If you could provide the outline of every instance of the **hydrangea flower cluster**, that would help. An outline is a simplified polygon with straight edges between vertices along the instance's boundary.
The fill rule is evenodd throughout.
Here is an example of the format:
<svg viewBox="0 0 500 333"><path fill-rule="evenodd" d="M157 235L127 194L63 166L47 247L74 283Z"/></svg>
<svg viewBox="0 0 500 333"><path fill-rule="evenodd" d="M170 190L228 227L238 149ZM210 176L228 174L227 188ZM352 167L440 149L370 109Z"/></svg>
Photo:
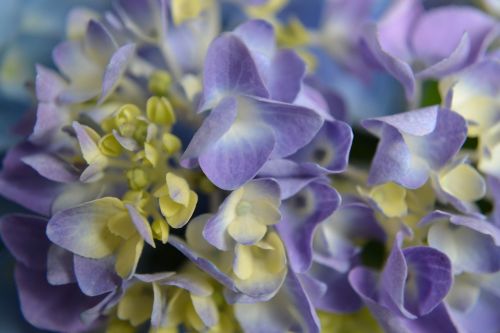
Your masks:
<svg viewBox="0 0 500 333"><path fill-rule="evenodd" d="M98 12L78 8L69 14L67 38L52 51L56 69L36 66L36 120L17 125L26 138L7 152L0 175L0 194L31 211L0 218L0 235L17 262L15 276L23 314L32 326L58 332L158 333L191 332L232 332L271 333L294 332L495 333L500 325L500 67L498 6L495 1L484 1L484 12L472 6L428 6L419 0L382 1L326 0L311 13L316 5L282 0L240 0L229 3L212 0L115 0L110 11ZM368 164L356 151L370 154L371 136L379 141Z"/></svg>

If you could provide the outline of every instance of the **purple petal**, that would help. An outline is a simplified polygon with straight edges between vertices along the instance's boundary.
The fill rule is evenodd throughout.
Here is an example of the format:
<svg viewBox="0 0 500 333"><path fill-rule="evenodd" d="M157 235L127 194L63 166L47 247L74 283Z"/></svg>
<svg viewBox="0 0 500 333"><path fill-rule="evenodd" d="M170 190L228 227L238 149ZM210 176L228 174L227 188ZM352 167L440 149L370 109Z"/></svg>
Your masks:
<svg viewBox="0 0 500 333"><path fill-rule="evenodd" d="M94 20L90 20L87 26L87 31L86 29L84 44L86 55L94 61L104 67L107 63L116 49L117 45L110 34L104 26L100 23Z"/></svg>
<svg viewBox="0 0 500 333"><path fill-rule="evenodd" d="M36 94L38 102L52 102L56 100L58 96L66 87L66 82L55 72L40 65L37 65L36 70L37 73L36 78Z"/></svg>
<svg viewBox="0 0 500 333"><path fill-rule="evenodd" d="M252 99L251 103L257 110L259 117L268 125L272 128L276 139L276 144L273 153L273 158L281 158L292 154L311 141L318 132L323 124L323 119L317 113L310 109L290 104L279 103L268 100L258 99Z"/></svg>
<svg viewBox="0 0 500 333"><path fill-rule="evenodd" d="M6 215L0 219L0 232L3 242L15 259L30 268L40 270L45 270L47 262L47 253L51 244L45 236L45 230L47 223L45 219L37 217L25 215Z"/></svg>
<svg viewBox="0 0 500 333"><path fill-rule="evenodd" d="M79 287L84 294L88 296L97 296L111 291L117 288L121 281L120 277L115 273L115 258L111 256L101 259L90 259L75 255L74 258L74 271Z"/></svg>
<svg viewBox="0 0 500 333"><path fill-rule="evenodd" d="M313 265L308 273L317 280L326 285L326 292L318 297L312 298L313 303L315 307L324 311L339 313L347 313L356 311L360 309L362 305L362 301L361 299L351 286L348 280L348 274L339 272L320 264L313 264Z"/></svg>
<svg viewBox="0 0 500 333"><path fill-rule="evenodd" d="M237 115L237 103L235 98L225 98L215 107L205 119L203 123L192 139L181 158L181 163L187 167L196 165L195 160L204 151L209 148L212 143L218 140L228 131L235 120Z"/></svg>
<svg viewBox="0 0 500 333"><path fill-rule="evenodd" d="M253 57L259 60L264 59L268 61L270 60L274 53L276 48L276 43L273 26L265 20L250 20L238 26L233 32L233 34L240 38L250 51L252 53Z"/></svg>
<svg viewBox="0 0 500 333"><path fill-rule="evenodd" d="M390 8L385 16L377 26L379 33L380 43L382 47L387 53L409 63L413 57L412 50L410 49L409 40L415 23L423 12L423 6L420 0L409 0L405 1L398 1Z"/></svg>
<svg viewBox="0 0 500 333"><path fill-rule="evenodd" d="M435 63L447 57L457 48L464 33L468 34L471 44L468 60L469 64L475 61L484 51L486 39L497 23L493 18L478 10L471 7L450 6L446 6L429 11L420 17L414 28L411 45L418 58L423 60L430 64ZM446 24L446 22L456 22L452 25Z"/></svg>
<svg viewBox="0 0 500 333"><path fill-rule="evenodd" d="M271 129L263 125L249 123L245 124L235 123L228 132L227 132L199 157L199 163L202 170L213 183L222 189L229 190L235 189L242 185L254 177L270 156L275 146L275 137Z"/></svg>
<svg viewBox="0 0 500 333"><path fill-rule="evenodd" d="M376 301L377 294L376 289L376 275L371 271L362 267L357 267L350 272L349 279L353 287L363 299L366 304L385 332L390 333L457 333L459 332L452 321L444 305L440 305L433 311L429 314L413 320L400 316L387 308Z"/></svg>
<svg viewBox="0 0 500 333"><path fill-rule="evenodd" d="M439 111L437 107L429 107L423 109L400 113L394 115L365 120L362 124L363 126L376 135L380 135L379 132L383 124L393 127L403 134L407 134L415 136L422 136L427 135L433 132L437 126L438 112Z"/></svg>
<svg viewBox="0 0 500 333"><path fill-rule="evenodd" d="M81 313L81 317L82 321L86 324L92 323L106 313L110 313L108 311L117 305L124 294L124 291L128 283L124 282L121 288L116 289L108 294L107 296L103 297L95 297L101 299L97 304Z"/></svg>
<svg viewBox="0 0 500 333"><path fill-rule="evenodd" d="M380 297L379 302L387 307L396 313L400 312L404 316L411 319L415 319L416 315L408 311L404 306L405 288L406 280L408 276L408 269L404 255L401 249L402 239L401 233L399 233L395 241L391 252L388 258L381 275Z"/></svg>
<svg viewBox="0 0 500 333"><path fill-rule="evenodd" d="M273 100L290 103L294 101L300 90L302 85L302 80L305 76L306 68L304 61L292 50L279 50L274 56L270 68L267 85L269 90L270 96Z"/></svg>
<svg viewBox="0 0 500 333"><path fill-rule="evenodd" d="M334 189L327 185L320 183L311 183L301 192L296 195L305 202L298 202L299 199L293 197L283 203L282 210L282 220L278 223L277 228L285 244L292 269L297 272L302 272L308 269L312 262L312 244L314 232L319 223L325 219L337 209L340 203L340 196ZM305 207L297 207L300 203ZM304 211L311 211L305 215Z"/></svg>
<svg viewBox="0 0 500 333"><path fill-rule="evenodd" d="M291 271L289 271L286 279L284 284L284 288L287 292L293 304L297 305L298 312L302 315L301 321L305 330L306 331L311 333L320 331L319 319L312 303L307 296L307 295L302 284L295 273Z"/></svg>
<svg viewBox="0 0 500 333"><path fill-rule="evenodd" d="M154 13L154 8L152 8L151 3L147 1L125 0L120 0L113 2L114 6L125 26L132 31L142 37L154 33L156 21L153 17Z"/></svg>
<svg viewBox="0 0 500 333"><path fill-rule="evenodd" d="M155 244L149 223L137 210L134 206L127 204L126 207L129 213L129 215L136 229L142 237L147 243L153 247L155 247Z"/></svg>
<svg viewBox="0 0 500 333"><path fill-rule="evenodd" d="M451 264L449 259L442 253L434 249L426 247L413 247L401 250L400 246L402 241L401 234L398 235L389 258L388 258L381 276L381 295L385 305L392 309L398 309L405 316L412 319L425 315L429 313L440 304L450 289L452 283Z"/></svg>
<svg viewBox="0 0 500 333"><path fill-rule="evenodd" d="M99 70L98 66L85 56L85 54L79 42L75 41L66 41L56 46L53 52L53 59L56 65L62 73L72 81L77 80L78 81L88 79L92 79L92 75L98 72ZM94 79L98 77L94 75Z"/></svg>
<svg viewBox="0 0 500 333"><path fill-rule="evenodd" d="M473 332L478 330L482 333L497 333L498 329L500 326L500 318L498 315L498 309L500 305L500 297L497 295L483 291L478 300L473 308L466 312L452 311L452 316L455 321L460 324L463 332Z"/></svg>
<svg viewBox="0 0 500 333"><path fill-rule="evenodd" d="M36 327L53 331L66 332L79 332L91 329L91 325L86 325L81 321L80 316L83 312L98 303L100 299L96 298L90 298L83 295L76 284L57 286L50 286L46 280L45 272L31 270L26 268L21 265L17 265L15 273L15 278L18 289L22 312L27 321L31 324Z"/></svg>
<svg viewBox="0 0 500 333"><path fill-rule="evenodd" d="M47 278L48 282L52 285L62 285L76 282L76 279L73 266L73 254L70 252L56 245L52 244L48 251L47 264Z"/></svg>
<svg viewBox="0 0 500 333"><path fill-rule="evenodd" d="M256 332L277 333L293 331L294 332L302 332L319 333L320 329L318 318L310 301L305 293L301 284L293 272L289 271L285 283L278 294L270 300L266 302L244 304L240 303L234 305L236 317L245 332Z"/></svg>
<svg viewBox="0 0 500 333"><path fill-rule="evenodd" d="M66 210L60 211L51 218L47 226L47 235L50 240L56 244L76 254L87 257L96 258L102 258L109 255L114 252L121 242L121 239L111 233L108 228L108 223L110 219L118 214L123 213L123 208L120 201L115 198L107 197L79 205Z"/></svg>
<svg viewBox="0 0 500 333"><path fill-rule="evenodd" d="M37 151L35 147L28 143L24 143L15 147L8 152L3 162L4 167L0 174L0 194L5 197L39 214L47 216L51 214L51 208L52 204L63 188L58 184L48 180L39 174L21 161L22 158Z"/></svg>
<svg viewBox="0 0 500 333"><path fill-rule="evenodd" d="M350 151L353 139L353 135L351 127L346 123L339 121L328 122L327 121L312 142L304 147L290 158L300 162L313 162L318 164L328 172L341 172L345 170L347 166Z"/></svg>
<svg viewBox="0 0 500 333"><path fill-rule="evenodd" d="M452 262L454 271L459 274L461 271L480 273L490 273L500 270L500 229L487 221L474 218L444 213L439 211L430 215L420 222L423 225L433 222L428 234L428 241L431 246L447 254Z"/></svg>
<svg viewBox="0 0 500 333"><path fill-rule="evenodd" d="M168 242L195 264L202 270L211 276L227 288L236 291L236 288L231 278L221 271L218 267L208 260L204 258L197 253L190 249L186 243L180 239L175 236L169 236Z"/></svg>
<svg viewBox="0 0 500 333"><path fill-rule="evenodd" d="M248 49L238 37L227 34L215 39L209 47L205 61L204 72L204 82L203 103L200 110L205 110L214 107L217 102L223 97L233 93L257 96L267 98L269 95L260 77L255 63Z"/></svg>
<svg viewBox="0 0 500 333"><path fill-rule="evenodd" d="M271 178L275 180L280 187L281 199L287 199L296 194L310 183L317 180L325 173L323 169L311 163L301 164L285 159L273 159L266 162L259 172L259 178Z"/></svg>
<svg viewBox="0 0 500 333"><path fill-rule="evenodd" d="M414 74L409 64L387 53L382 47L380 43L376 28L372 26L367 28L365 31L365 36L364 40L374 57L386 71L397 79L404 87L407 98L410 99L414 98L416 84Z"/></svg>
<svg viewBox="0 0 500 333"><path fill-rule="evenodd" d="M45 153L40 153L34 154L22 158L22 161L33 168L35 170L42 176L50 180L63 183L67 183L72 182L78 180L79 176L76 170L66 162L58 158L53 155Z"/></svg>
<svg viewBox="0 0 500 333"><path fill-rule="evenodd" d="M330 105L321 92L311 86L307 84L302 84L299 92L293 103L295 105L307 108L313 110L325 120L332 121L334 120L330 109Z"/></svg>
<svg viewBox="0 0 500 333"><path fill-rule="evenodd" d="M315 234L314 243L314 255L313 259L317 262L341 272L345 272L351 268L353 259L361 250L359 244L357 244L359 240L377 240L384 243L386 240L386 236L385 232L376 219L374 210L364 203L356 202L346 202L345 199L340 208L336 211L324 221L320 225Z"/></svg>
<svg viewBox="0 0 500 333"><path fill-rule="evenodd" d="M43 103L39 103L36 113L36 121L34 126L33 131L29 137L30 141L36 144L40 144L41 145L49 143L54 137L61 129L65 123L67 116L62 113L67 111L66 109L57 107L55 104Z"/></svg>
<svg viewBox="0 0 500 333"><path fill-rule="evenodd" d="M442 253L434 249L420 246L403 249L403 253L408 267L408 275L406 283L405 305L408 310L419 316L427 315L435 309L441 302L447 294L450 289L452 283L451 264L449 259ZM414 284L414 287L408 286L408 284Z"/></svg>
<svg viewBox="0 0 500 333"><path fill-rule="evenodd" d="M395 129L390 127L386 127L382 130L381 139L378 145L370 170L368 181L369 186L385 183L391 181L408 188L415 189L420 187L427 181L429 174L428 167L422 162L412 158L411 153L404 141L402 135Z"/></svg>
<svg viewBox="0 0 500 333"><path fill-rule="evenodd" d="M466 138L467 129L465 120L459 115L449 110L436 107L431 107L404 113L404 114L371 119L362 122L363 126L381 138L369 175L369 184L378 184L389 181L393 181L403 186L411 188L417 188L424 184L428 177L428 169L439 170L457 153Z"/></svg>
<svg viewBox="0 0 500 333"><path fill-rule="evenodd" d="M104 73L104 78L102 83L102 87L101 96L98 103L104 102L113 92L119 84L119 82L125 73L131 61L135 54L136 46L133 44L128 44L121 47L114 53L109 62Z"/></svg>
<svg viewBox="0 0 500 333"><path fill-rule="evenodd" d="M468 58L471 50L471 42L468 35L465 33L459 42L456 48L449 56L417 73L416 76L418 79L433 78L439 78L456 72L465 67Z"/></svg>

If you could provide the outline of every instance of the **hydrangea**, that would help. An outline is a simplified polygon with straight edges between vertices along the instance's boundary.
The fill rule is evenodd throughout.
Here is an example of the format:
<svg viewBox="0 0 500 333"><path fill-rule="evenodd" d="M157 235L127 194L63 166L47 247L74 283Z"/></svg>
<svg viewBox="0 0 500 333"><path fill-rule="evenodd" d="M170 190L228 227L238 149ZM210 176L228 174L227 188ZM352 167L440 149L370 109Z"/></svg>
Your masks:
<svg viewBox="0 0 500 333"><path fill-rule="evenodd" d="M312 26L310 16L287 17L299 4L270 0L225 2L194 0L116 0L108 11L90 12L79 7L69 14L68 37L53 49L54 68L36 66L36 120L19 124L26 138L7 152L0 175L0 194L25 208L27 212L7 214L0 219L0 235L16 261L15 277L23 315L30 324L41 329L62 332L328 332L494 333L498 328L500 254L499 93L498 21L490 14L469 6L426 6L420 1L371 2L359 1L325 1L325 19ZM406 92L407 101L390 105L399 112L362 111L353 116L351 100L367 95L378 101L377 92L365 88L359 96L338 88L343 79L369 83L378 74L392 81L382 89L390 95ZM346 76L330 77L320 63L341 67Z"/></svg>

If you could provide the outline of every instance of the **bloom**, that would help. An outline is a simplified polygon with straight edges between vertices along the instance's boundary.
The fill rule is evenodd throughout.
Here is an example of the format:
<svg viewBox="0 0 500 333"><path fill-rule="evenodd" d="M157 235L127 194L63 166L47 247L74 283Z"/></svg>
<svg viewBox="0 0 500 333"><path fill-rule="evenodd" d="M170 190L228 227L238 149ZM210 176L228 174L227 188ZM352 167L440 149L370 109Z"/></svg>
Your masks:
<svg viewBox="0 0 500 333"><path fill-rule="evenodd" d="M314 16L300 15L295 19L284 18L297 4L280 1L243 1L233 2L186 0L117 0L107 12L95 13L79 9L70 15L70 35L55 48L53 55L56 70L37 65L36 95L38 102L35 122L20 124L27 137L7 153L0 176L0 194L30 210L29 214L9 214L0 220L0 236L17 261L16 278L23 313L29 322L42 329L76 332L98 331L117 332L311 332L334 331L415 332L495 332L498 327L498 273L500 269L497 162L497 51L488 38L495 35L496 21L476 8L433 5L425 10L420 0L392 4L328 1L325 22L314 22ZM406 89L409 106L391 102L390 108L399 112L391 115L376 102L401 93L393 84L369 90L381 69L396 77ZM428 33L446 18L462 18L446 35ZM351 79L363 84L367 100L352 104ZM350 125L353 106L365 104L371 106L356 113L363 121ZM341 67L345 77L322 72L324 63ZM339 42L327 50L324 42L330 38ZM346 90L335 90L345 81ZM364 130L379 138L378 144Z"/></svg>

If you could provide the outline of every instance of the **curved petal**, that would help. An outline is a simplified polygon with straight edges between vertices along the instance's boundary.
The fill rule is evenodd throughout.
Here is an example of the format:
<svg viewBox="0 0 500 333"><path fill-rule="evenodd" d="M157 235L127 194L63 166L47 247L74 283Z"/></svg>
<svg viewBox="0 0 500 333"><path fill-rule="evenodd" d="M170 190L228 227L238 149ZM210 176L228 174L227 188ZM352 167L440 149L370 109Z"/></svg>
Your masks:
<svg viewBox="0 0 500 333"><path fill-rule="evenodd" d="M383 68L403 85L406 95L408 99L413 99L415 95L416 83L413 71L409 64L393 56L385 51L380 44L378 33L375 27L372 26L365 29L365 35L364 40L373 56Z"/></svg>
<svg viewBox="0 0 500 333"><path fill-rule="evenodd" d="M423 60L431 64L449 56L456 48L459 43L464 33L467 33L471 42L471 46L467 61L469 64L475 61L484 51L484 43L489 34L495 27L496 23L493 18L478 10L467 6L446 6L431 10L422 15L414 27L414 31L410 42L413 49L418 58ZM457 24L449 25L444 23L452 21Z"/></svg>
<svg viewBox="0 0 500 333"><path fill-rule="evenodd" d="M76 169L71 167L69 164L58 158L50 154L44 153L39 153L37 154L33 154L22 158L22 161L33 168L35 170L42 176L50 180L58 182L67 183L72 182L78 180L79 176Z"/></svg>
<svg viewBox="0 0 500 333"><path fill-rule="evenodd" d="M345 170L348 164L348 160L353 138L353 133L351 128L348 124L341 121L327 121L312 142L307 145L291 157L294 161L305 162L312 161L322 167L328 172L341 172Z"/></svg>
<svg viewBox="0 0 500 333"><path fill-rule="evenodd" d="M87 56L97 63L103 67L106 65L117 47L115 42L110 34L104 26L99 22L91 19L88 23L84 39L84 50Z"/></svg>
<svg viewBox="0 0 500 333"><path fill-rule="evenodd" d="M54 244L52 244L47 254L47 278L48 282L52 285L62 285L76 282L76 279L74 269L73 257L74 255L70 252Z"/></svg>
<svg viewBox="0 0 500 333"><path fill-rule="evenodd" d="M49 330L64 332L78 332L90 329L92 325L83 323L80 316L84 311L90 308L99 302L100 298L90 298L82 294L77 285L73 284L58 286L49 285L46 279L45 272L30 270L21 265L17 265L15 273L16 284L18 288L22 311L24 316L28 322L37 327Z"/></svg>
<svg viewBox="0 0 500 333"><path fill-rule="evenodd" d="M135 54L136 46L133 44L128 44L121 47L114 53L109 61L105 70L102 85L101 95L99 100L99 104L103 102L111 95L118 85L132 59Z"/></svg>
<svg viewBox="0 0 500 333"><path fill-rule="evenodd" d="M134 206L127 204L125 206L127 209L130 217L137 231L146 242L153 247L155 247L155 244L150 224L137 210Z"/></svg>
<svg viewBox="0 0 500 333"><path fill-rule="evenodd" d="M115 198L108 197L86 203L57 213L50 220L47 226L47 235L50 240L56 244L76 254L86 257L98 259L110 255L119 246L121 239L111 233L108 227L108 223L111 218L123 211L123 206L119 200Z"/></svg>
<svg viewBox="0 0 500 333"><path fill-rule="evenodd" d="M269 158L275 146L275 137L271 129L263 125L255 124L246 124L238 121L232 125L228 131L208 149L202 153L199 159L200 166L203 171L212 182L219 187L226 190L231 190L239 187L254 177Z"/></svg>
<svg viewBox="0 0 500 333"><path fill-rule="evenodd" d="M54 71L44 67L45 66L37 65L36 70L36 94L38 102L44 102L48 103L53 102L57 99L58 95L66 88L66 82Z"/></svg>
<svg viewBox="0 0 500 333"><path fill-rule="evenodd" d="M306 271L310 266L312 262L312 245L315 228L337 209L340 204L340 195L332 188L328 185L320 183L311 183L301 192L296 195L299 197L293 197L283 203L282 212L283 217L281 222L276 226L285 243L291 266L294 271L301 272Z"/></svg>
<svg viewBox="0 0 500 333"><path fill-rule="evenodd" d="M273 158L278 158L285 157L294 153L312 140L319 131L323 123L323 119L314 111L308 108L261 99L247 99L250 103L249 107L255 108L259 118L266 124L272 128L276 139L276 144L273 153ZM250 110L242 110L241 112L250 112ZM243 102L243 109L247 106Z"/></svg>
<svg viewBox="0 0 500 333"><path fill-rule="evenodd" d="M306 72L306 66L303 60L292 50L279 50L274 56L270 65L267 84L270 96L271 99L292 104L301 89L303 79Z"/></svg>
<svg viewBox="0 0 500 333"><path fill-rule="evenodd" d="M50 244L45 235L45 229L47 225L47 221L43 218L26 215L5 215L0 220L0 235L5 245L18 262L22 263L27 267L39 270L45 270L47 262L47 254L49 250Z"/></svg>
<svg viewBox="0 0 500 333"><path fill-rule="evenodd" d="M206 56L203 77L204 92L203 93L203 99L200 110L205 110L213 107L224 97L230 94L243 94L257 96L267 98L269 95L258 72L256 65L248 49L242 41L234 35L227 34L219 37L213 41L208 50Z"/></svg>
<svg viewBox="0 0 500 333"><path fill-rule="evenodd" d="M401 134L396 129L389 127L384 127L381 134L381 139L377 147L376 153L371 165L368 180L369 186L381 184L392 181L404 187L414 189L418 188L426 182L429 176L429 169L422 161L413 157L408 147L405 143Z"/></svg>
<svg viewBox="0 0 500 333"><path fill-rule="evenodd" d="M348 280L348 274L339 272L320 264L314 263L309 272L307 273L326 286L326 292L318 297L312 298L312 301L315 307L328 312L343 313L353 312L359 310L363 304L361 299L351 286Z"/></svg>
<svg viewBox="0 0 500 333"><path fill-rule="evenodd" d="M300 282L294 273L290 271L283 286L278 294L269 301L260 303L251 303L247 304L239 303L234 305L235 315L243 329L248 332L282 333L290 331L316 333L320 332L319 320L310 301L305 293L303 288Z"/></svg>
<svg viewBox="0 0 500 333"><path fill-rule="evenodd" d="M258 59L257 61L261 59L271 59L275 51L276 43L273 26L265 20L250 20L238 26L233 32L233 34L240 38L252 53L253 57Z"/></svg>
<svg viewBox="0 0 500 333"><path fill-rule="evenodd" d="M406 283L405 302L405 307L410 311L418 316L426 315L430 313L440 304L451 288L452 282L451 263L446 255L434 249L420 246L403 249L403 253L408 267L408 275Z"/></svg>
<svg viewBox="0 0 500 333"><path fill-rule="evenodd" d="M230 128L236 119L237 113L237 102L235 98L225 98L215 107L205 119L203 123L195 134L182 156L181 158L181 162L184 166L188 167L196 165L195 161L200 155L204 151L210 147L210 145L220 139Z"/></svg>
<svg viewBox="0 0 500 333"><path fill-rule="evenodd" d="M120 285L121 281L120 277L116 273L114 267L115 258L111 256L100 259L91 259L75 255L74 258L74 273L80 289L86 296L97 296L114 290Z"/></svg>

